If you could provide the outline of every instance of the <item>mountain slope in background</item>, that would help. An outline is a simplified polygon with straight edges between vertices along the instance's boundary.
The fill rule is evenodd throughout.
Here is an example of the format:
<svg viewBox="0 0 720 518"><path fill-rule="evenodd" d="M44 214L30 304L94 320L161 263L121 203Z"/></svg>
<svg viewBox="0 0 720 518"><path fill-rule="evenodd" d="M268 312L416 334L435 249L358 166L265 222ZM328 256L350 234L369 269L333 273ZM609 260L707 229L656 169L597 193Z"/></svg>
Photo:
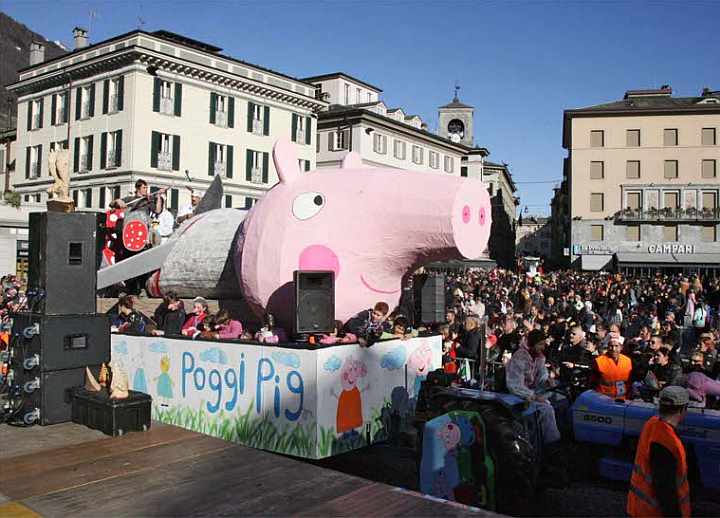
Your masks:
<svg viewBox="0 0 720 518"><path fill-rule="evenodd" d="M42 36L34 32L24 25L16 21L0 11L0 131L16 128L16 116L17 112L16 97L13 93L6 91L6 86L17 81L18 76L17 71L29 65L30 45L32 41L39 41L45 43L45 59L49 60L68 52L54 42L49 42Z"/></svg>

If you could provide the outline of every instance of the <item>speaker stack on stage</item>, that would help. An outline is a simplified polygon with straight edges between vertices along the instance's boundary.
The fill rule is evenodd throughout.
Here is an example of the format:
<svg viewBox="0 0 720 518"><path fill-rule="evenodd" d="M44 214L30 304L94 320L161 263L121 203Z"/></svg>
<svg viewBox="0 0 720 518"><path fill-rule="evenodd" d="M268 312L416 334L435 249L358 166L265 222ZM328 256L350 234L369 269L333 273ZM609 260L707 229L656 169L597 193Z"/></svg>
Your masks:
<svg viewBox="0 0 720 518"><path fill-rule="evenodd" d="M445 286L445 274L435 274L429 275L425 274L415 276L413 281L416 317L416 321L428 324L442 322L445 320L446 299Z"/></svg>
<svg viewBox="0 0 720 518"><path fill-rule="evenodd" d="M108 315L96 314L96 281L99 253L99 243L97 230L98 216L94 213L73 213L48 212L30 214L29 229L28 311L13 315L10 364L11 382L11 398L22 398L22 405L16 412L16 420L44 425L70 421L73 389L84 384L86 366L97 377L101 364L110 361L110 328Z"/></svg>
<svg viewBox="0 0 720 518"><path fill-rule="evenodd" d="M334 330L335 322L334 277L333 271L294 271L295 305L294 334L298 335L318 333L329 333Z"/></svg>

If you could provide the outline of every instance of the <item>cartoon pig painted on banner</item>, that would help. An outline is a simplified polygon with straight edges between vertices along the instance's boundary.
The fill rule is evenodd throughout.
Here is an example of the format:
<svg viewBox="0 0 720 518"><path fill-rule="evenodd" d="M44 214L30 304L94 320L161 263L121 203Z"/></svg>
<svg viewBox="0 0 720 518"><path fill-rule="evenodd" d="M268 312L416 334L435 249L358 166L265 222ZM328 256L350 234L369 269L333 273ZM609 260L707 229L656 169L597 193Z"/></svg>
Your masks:
<svg viewBox="0 0 720 518"><path fill-rule="evenodd" d="M275 146L273 157L280 181L257 204L244 220L244 241L237 251L235 266L245 299L257 310L266 309L287 323L291 320L292 282L294 270L332 270L335 274L335 299L336 317L344 320L381 300L393 307L399 302L402 277L415 266L437 260L480 257L486 247L491 227L490 200L485 185L478 180L428 173L364 167L355 153L347 154L341 170L325 169L304 173L299 170L295 146L287 141L278 141Z"/></svg>

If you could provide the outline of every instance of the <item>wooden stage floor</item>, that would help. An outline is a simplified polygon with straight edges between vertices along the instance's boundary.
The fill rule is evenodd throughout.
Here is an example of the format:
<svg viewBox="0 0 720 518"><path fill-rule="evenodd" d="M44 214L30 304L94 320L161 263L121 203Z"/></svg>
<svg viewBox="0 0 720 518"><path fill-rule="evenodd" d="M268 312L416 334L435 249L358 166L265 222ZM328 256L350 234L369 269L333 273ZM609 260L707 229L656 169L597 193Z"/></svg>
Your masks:
<svg viewBox="0 0 720 518"><path fill-rule="evenodd" d="M240 515L265 516L488 516L492 513L425 497L417 493L370 481L290 458L244 447L173 426L154 423L150 431L112 438L79 425L66 423L47 427L18 428L0 424L0 516L30 517L35 516L235 516Z"/></svg>

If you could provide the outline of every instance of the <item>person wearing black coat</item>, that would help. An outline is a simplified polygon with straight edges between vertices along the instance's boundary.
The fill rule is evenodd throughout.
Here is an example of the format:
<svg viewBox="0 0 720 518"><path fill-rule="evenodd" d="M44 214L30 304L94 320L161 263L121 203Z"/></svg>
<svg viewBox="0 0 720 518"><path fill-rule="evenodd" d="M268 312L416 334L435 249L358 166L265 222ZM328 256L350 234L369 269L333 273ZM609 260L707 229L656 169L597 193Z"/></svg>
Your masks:
<svg viewBox="0 0 720 518"><path fill-rule="evenodd" d="M457 347L456 352L458 358L465 358L473 360L477 360L482 352L481 349L482 340L481 331L479 324L479 319L476 317L470 316L465 319L465 333L459 346Z"/></svg>

